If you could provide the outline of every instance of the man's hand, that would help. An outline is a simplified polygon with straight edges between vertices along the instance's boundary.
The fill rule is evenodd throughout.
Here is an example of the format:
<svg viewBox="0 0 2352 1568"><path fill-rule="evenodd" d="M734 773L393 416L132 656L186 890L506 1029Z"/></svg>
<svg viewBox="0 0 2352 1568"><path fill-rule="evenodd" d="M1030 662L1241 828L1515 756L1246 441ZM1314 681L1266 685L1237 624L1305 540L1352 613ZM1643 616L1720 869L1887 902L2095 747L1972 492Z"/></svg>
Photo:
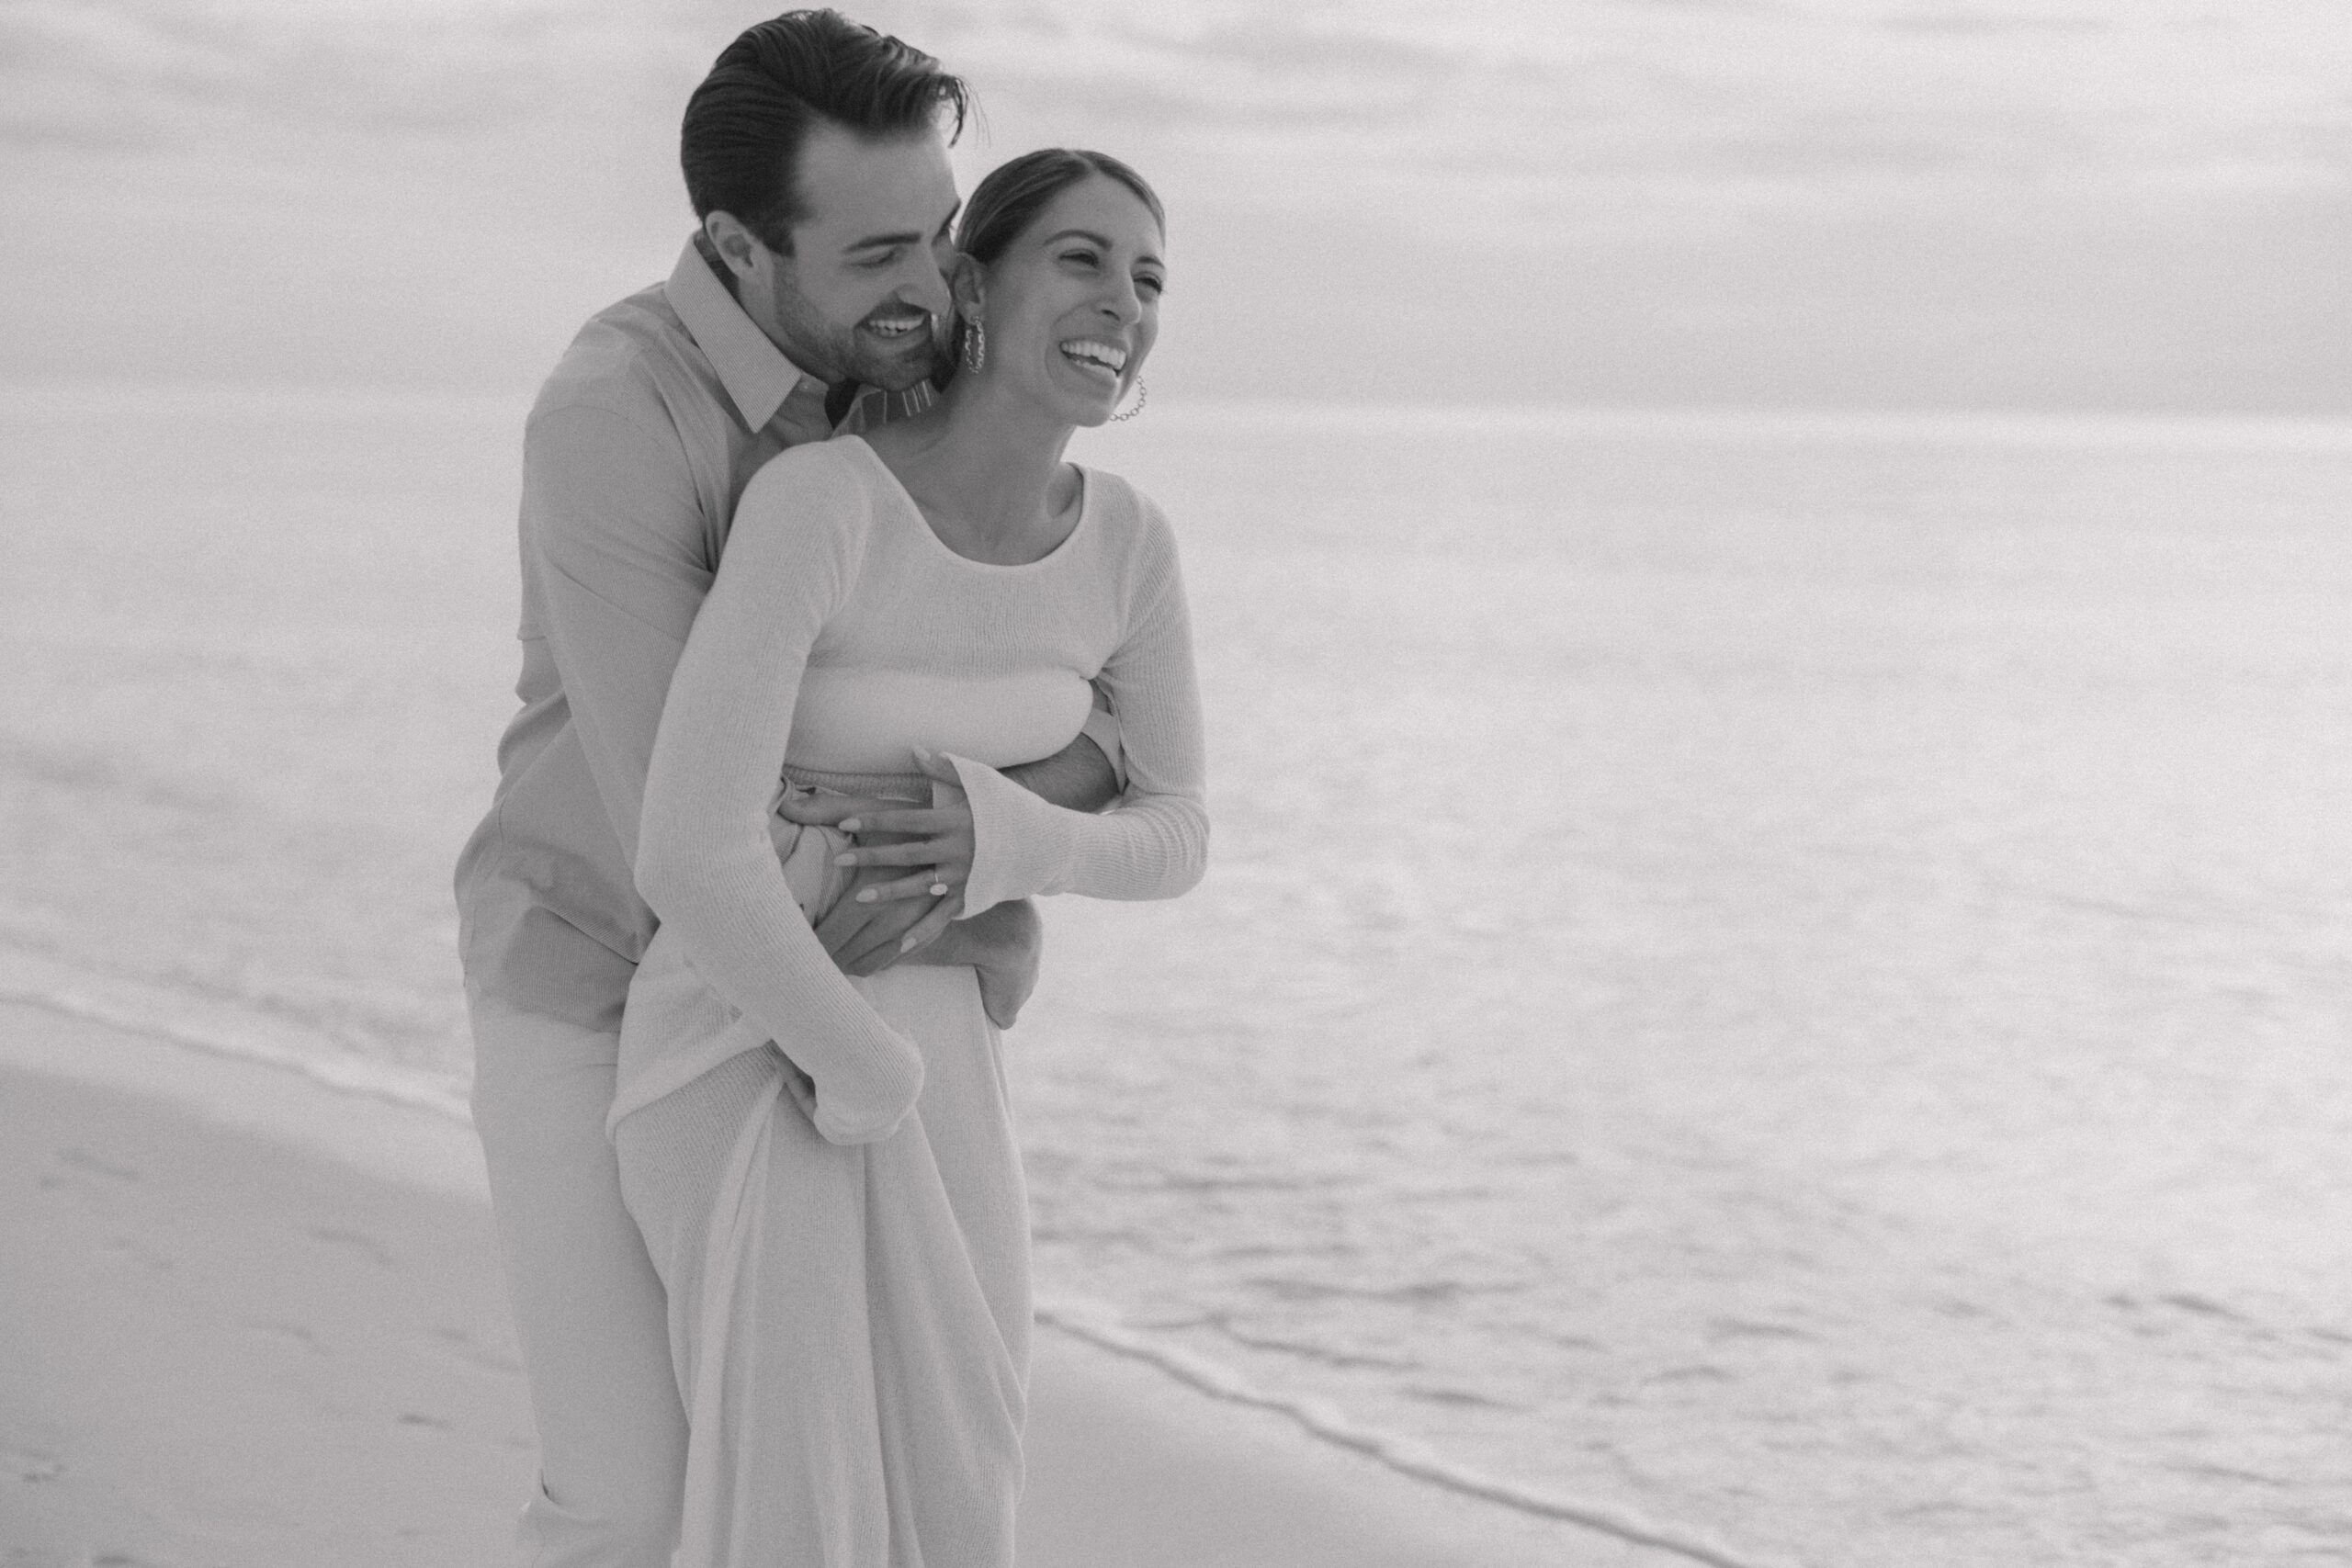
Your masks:
<svg viewBox="0 0 2352 1568"><path fill-rule="evenodd" d="M1029 900L1006 901L970 919L956 922L942 938L908 954L905 963L945 966L967 965L976 968L985 1011L999 1030L1010 1029L1033 991L1038 976L1042 953L1043 922Z"/></svg>

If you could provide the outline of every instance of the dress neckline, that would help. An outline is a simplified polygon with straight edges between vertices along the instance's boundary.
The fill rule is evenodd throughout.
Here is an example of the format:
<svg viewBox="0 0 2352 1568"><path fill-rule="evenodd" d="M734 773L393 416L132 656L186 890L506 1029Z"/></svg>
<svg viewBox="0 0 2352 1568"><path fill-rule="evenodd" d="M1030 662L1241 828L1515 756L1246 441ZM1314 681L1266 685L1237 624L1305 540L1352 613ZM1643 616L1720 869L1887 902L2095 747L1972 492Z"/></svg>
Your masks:
<svg viewBox="0 0 2352 1568"><path fill-rule="evenodd" d="M1091 472L1081 464L1070 462L1080 483L1079 515L1067 535L1049 551L1032 561L1013 563L987 562L960 554L940 538L906 487L863 436L851 434L836 439L854 442L904 511L911 517L917 530L934 551L964 567L989 572L1022 572L1046 567L1070 552L1074 542L1085 532L1093 514L1096 486Z"/></svg>

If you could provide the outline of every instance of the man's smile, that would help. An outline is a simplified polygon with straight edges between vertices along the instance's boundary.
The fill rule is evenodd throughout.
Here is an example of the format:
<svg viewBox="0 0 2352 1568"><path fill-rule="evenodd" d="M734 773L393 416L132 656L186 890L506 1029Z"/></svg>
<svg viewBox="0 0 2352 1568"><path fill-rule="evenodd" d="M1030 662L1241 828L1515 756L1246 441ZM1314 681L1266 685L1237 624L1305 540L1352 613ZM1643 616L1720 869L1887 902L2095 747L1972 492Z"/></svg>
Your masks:
<svg viewBox="0 0 2352 1568"><path fill-rule="evenodd" d="M863 329L887 340L899 340L920 330L927 330L931 321L930 311L901 310L886 312L878 311L867 317L860 325Z"/></svg>

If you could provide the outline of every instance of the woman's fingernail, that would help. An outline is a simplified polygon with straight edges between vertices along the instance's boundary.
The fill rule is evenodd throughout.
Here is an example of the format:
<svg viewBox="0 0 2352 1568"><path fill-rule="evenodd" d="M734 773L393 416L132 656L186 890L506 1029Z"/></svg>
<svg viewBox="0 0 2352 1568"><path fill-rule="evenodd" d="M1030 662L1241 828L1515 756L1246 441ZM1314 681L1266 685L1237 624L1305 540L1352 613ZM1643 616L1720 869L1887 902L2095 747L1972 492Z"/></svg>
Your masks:
<svg viewBox="0 0 2352 1568"><path fill-rule="evenodd" d="M910 950L915 943L916 938L911 932L901 939L899 951L902 954Z"/></svg>
<svg viewBox="0 0 2352 1568"><path fill-rule="evenodd" d="M839 826L842 831L854 834L862 830L862 820L854 817L843 820Z"/></svg>

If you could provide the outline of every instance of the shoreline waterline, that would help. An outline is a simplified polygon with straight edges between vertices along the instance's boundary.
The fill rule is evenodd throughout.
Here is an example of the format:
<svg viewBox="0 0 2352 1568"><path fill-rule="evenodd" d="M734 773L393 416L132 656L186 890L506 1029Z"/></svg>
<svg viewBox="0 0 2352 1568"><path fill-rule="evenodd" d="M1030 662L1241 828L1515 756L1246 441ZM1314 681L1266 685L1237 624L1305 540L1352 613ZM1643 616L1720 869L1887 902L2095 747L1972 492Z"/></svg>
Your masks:
<svg viewBox="0 0 2352 1568"><path fill-rule="evenodd" d="M431 1093L389 1094L385 1079L345 1074L262 1042L243 1052L220 1031L160 1028L83 994L43 997L11 984L0 987L0 1076L27 1075L133 1098L237 1136L288 1147L378 1181L487 1210L488 1197L464 1109ZM1053 1406L1076 1378L1098 1416L1107 1400L1125 1404L1116 1433L1149 1449L1173 1441L1214 1451L1212 1461L1235 1471L1272 1466L1270 1483L1283 1503L1308 1507L1291 1528L1336 1535L1363 1529L1365 1510L1387 1517L1399 1562L1438 1568L1548 1563L1554 1546L1574 1550L1574 1534L1548 1546L1528 1518L1483 1517L1475 1511L1489 1502L1439 1468L1420 1472L1393 1461L1379 1434L1322 1432L1273 1402L1239 1397L1238 1379L1157 1348L1084 1303L1040 1302L1037 1319L1066 1348L1044 1348L1048 1452L1059 1458L1071 1449L1067 1416ZM1730 1557L1664 1529L1602 1517L1593 1524L1603 1534L1664 1549L1660 1560L1697 1561L1724 1568L1771 1568L1771 1560ZM1284 1417L1309 1439L1287 1452L1262 1434L1242 1443L1206 1409L1241 1404ZM1163 1503L1131 1497L1091 1506L1148 1516ZM1072 1487L1049 1475L1047 1511L1068 1512ZM1104 1374L1119 1362L1150 1369L1149 1385ZM1475 1554L1456 1557L1437 1541L1475 1543ZM1284 1568L1299 1549L1295 1541L1264 1568ZM36 1123L28 1137L59 1137L59 1129ZM1058 1540L1075 1528L1058 1517L1049 1527ZM1184 1416L1178 1407L1194 1400L1202 1412ZM1398 1478L1430 1483L1397 1491Z"/></svg>

